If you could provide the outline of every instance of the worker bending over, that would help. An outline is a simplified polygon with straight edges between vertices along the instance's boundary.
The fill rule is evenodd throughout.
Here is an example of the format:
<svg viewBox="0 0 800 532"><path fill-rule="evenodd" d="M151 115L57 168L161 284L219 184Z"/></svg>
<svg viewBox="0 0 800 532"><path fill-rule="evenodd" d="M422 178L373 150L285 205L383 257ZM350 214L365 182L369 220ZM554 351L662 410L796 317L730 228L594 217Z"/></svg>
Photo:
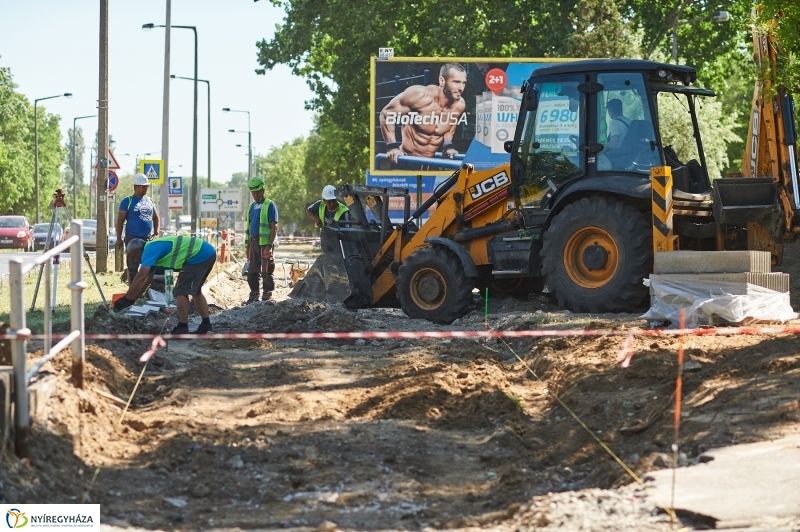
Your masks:
<svg viewBox="0 0 800 532"><path fill-rule="evenodd" d="M167 236L148 242L138 239L131 240L126 247L126 255L140 262L140 268L127 293L114 303L114 309L120 311L132 305L144 293L151 283L157 268L162 270L169 269L180 272L174 291L177 306L178 324L172 331L173 334L188 334L189 295L193 296L195 307L202 320L198 328L191 334L202 334L211 332L208 304L202 292L202 287L216 261L216 251L211 244L199 238L183 235L181 236Z"/></svg>

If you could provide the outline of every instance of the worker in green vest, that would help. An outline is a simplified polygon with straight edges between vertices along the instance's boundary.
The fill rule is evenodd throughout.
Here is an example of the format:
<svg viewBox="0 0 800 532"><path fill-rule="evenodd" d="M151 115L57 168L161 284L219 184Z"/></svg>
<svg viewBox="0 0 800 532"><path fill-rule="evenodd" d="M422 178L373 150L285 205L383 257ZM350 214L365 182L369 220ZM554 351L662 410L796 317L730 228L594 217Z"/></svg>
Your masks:
<svg viewBox="0 0 800 532"><path fill-rule="evenodd" d="M211 332L208 304L201 290L216 261L216 250L211 244L201 239L186 235L163 237L147 242L141 239L132 239L126 246L127 257L140 263L140 268L125 295L114 303L114 309L120 311L133 305L136 300L143 295L151 283L157 268L163 270L169 269L180 272L173 292L176 299L178 325L172 330L173 334L189 334L188 319L190 305L189 296L193 296L195 307L202 320L198 328L191 334L203 334Z"/></svg>
<svg viewBox="0 0 800 532"><path fill-rule="evenodd" d="M335 192L335 186L328 185L323 188L322 195L322 199L315 202L307 209L307 214L314 222L317 227L323 227L323 225L327 225L332 221L351 221L351 216L346 205L337 200Z"/></svg>
<svg viewBox="0 0 800 532"><path fill-rule="evenodd" d="M259 294L262 301L271 299L274 288L274 275L275 263L273 255L274 243L277 234L278 214L277 207L273 201L266 198L264 193L265 181L260 177L252 177L248 184L253 200L248 209L245 226L248 233L247 246L248 267L247 274L247 281L250 288L249 298L242 304L246 305L259 300ZM260 293L259 278L264 282Z"/></svg>

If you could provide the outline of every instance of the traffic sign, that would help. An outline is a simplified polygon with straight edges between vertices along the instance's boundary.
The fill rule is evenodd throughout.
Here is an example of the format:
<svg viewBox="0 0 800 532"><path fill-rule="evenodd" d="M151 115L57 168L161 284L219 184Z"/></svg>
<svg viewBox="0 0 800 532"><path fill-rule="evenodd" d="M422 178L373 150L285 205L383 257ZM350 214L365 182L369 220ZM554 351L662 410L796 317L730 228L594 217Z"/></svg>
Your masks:
<svg viewBox="0 0 800 532"><path fill-rule="evenodd" d="M112 150L110 148L108 151L109 157L110 158L106 160L107 164L107 169L112 170L122 169L115 157ZM94 168L97 169L100 163L99 161L95 164Z"/></svg>
<svg viewBox="0 0 800 532"><path fill-rule="evenodd" d="M170 176L168 182L169 186L168 187L168 195L182 195L183 191L182 190L182 177Z"/></svg>
<svg viewBox="0 0 800 532"><path fill-rule="evenodd" d="M117 187L119 183L119 178L115 172L108 170L108 188L109 192L113 192Z"/></svg>
<svg viewBox="0 0 800 532"><path fill-rule="evenodd" d="M168 208L171 209L177 209L175 210L183 209L183 195L170 195L168 198Z"/></svg>
<svg viewBox="0 0 800 532"><path fill-rule="evenodd" d="M164 181L164 165L163 160L141 160L139 163L139 172L147 177L150 184L162 184Z"/></svg>
<svg viewBox="0 0 800 532"><path fill-rule="evenodd" d="M201 201L200 212L242 212L242 192L240 188L217 189L209 188L201 188Z"/></svg>

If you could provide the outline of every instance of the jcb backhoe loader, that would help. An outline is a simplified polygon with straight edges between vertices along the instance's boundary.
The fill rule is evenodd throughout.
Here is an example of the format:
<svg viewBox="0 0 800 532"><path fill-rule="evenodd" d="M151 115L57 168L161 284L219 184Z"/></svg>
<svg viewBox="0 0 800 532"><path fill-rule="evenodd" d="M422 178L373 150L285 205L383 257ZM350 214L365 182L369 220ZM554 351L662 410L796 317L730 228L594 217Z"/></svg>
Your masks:
<svg viewBox="0 0 800 532"><path fill-rule="evenodd" d="M477 171L467 162L439 186L428 201L410 214L408 191L348 185L338 188L338 195L349 205L355 221L322 229L322 255L291 294L295 297L342 302L351 309L397 301L408 316L448 324L468 311L473 304L472 290L502 281L522 292L547 288L560 305L577 312L631 311L640 309L648 294L642 280L653 271L653 226L661 223L652 213L668 209L669 198L652 194L651 168L670 168L673 182L674 232L682 249L709 250L736 249L769 249L776 263L781 258L782 242L796 230L790 222L797 207L796 167L788 168L780 176L715 179L712 186L705 159L696 110L698 98L714 96L714 92L692 86L697 74L692 67L637 60L592 60L564 63L537 69L523 87L521 107L514 140L506 143L511 162L494 169ZM681 162L671 147L663 145L658 112L665 99L679 99L691 120L680 134L694 144L696 157ZM391 196L402 196L406 204L404 222L392 226L388 218L388 203ZM438 207L419 229L414 222L436 201ZM794 130L789 118L783 122L784 131ZM366 209L371 210L376 221L367 222ZM792 145L795 137L786 132L784 141ZM621 113L623 125L613 123Z"/></svg>

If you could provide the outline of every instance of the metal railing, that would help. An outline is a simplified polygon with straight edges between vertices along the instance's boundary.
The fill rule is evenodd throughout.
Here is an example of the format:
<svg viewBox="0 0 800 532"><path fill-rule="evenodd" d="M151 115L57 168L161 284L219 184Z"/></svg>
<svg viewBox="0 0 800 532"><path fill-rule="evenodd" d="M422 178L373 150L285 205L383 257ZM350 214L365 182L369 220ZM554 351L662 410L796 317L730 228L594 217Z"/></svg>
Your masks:
<svg viewBox="0 0 800 532"><path fill-rule="evenodd" d="M30 430L28 384L30 380L42 366L70 344L72 349L72 383L79 388L83 388L85 356L84 315L84 301L83 292L88 286L83 280L82 255L83 251L82 225L81 221L72 221L70 225L71 236L58 245L40 255L34 262L26 264L19 258L10 259L9 265L11 300L9 333L24 335L23 337L11 340L12 360L14 379L14 396L15 408L14 425L15 453L20 457L28 457L27 437ZM45 265L45 293L44 326L45 332L44 355L30 370L26 372L26 337L32 333L26 326L23 277L27 273L40 265ZM50 347L52 332L52 319L50 310L47 305L47 298L51 293L52 258L68 248L70 252L71 262L71 280L67 287L72 291L71 298L71 332L54 346Z"/></svg>

